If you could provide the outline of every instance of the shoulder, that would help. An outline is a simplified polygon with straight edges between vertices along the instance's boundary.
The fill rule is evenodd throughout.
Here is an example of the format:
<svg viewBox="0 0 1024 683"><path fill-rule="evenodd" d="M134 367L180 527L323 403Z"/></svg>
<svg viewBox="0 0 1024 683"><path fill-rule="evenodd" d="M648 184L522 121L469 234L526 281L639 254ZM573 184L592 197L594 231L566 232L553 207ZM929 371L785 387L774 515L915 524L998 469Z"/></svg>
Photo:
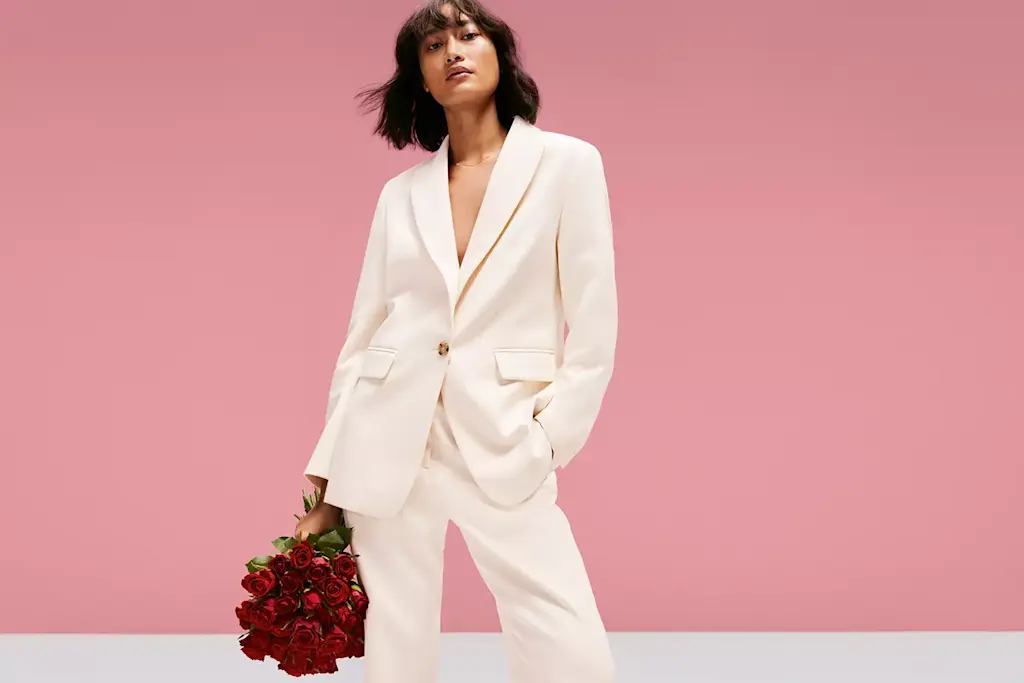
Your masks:
<svg viewBox="0 0 1024 683"><path fill-rule="evenodd" d="M387 180L384 184L382 190L382 194L395 191L396 189L409 184L412 178L417 171L428 163L432 157L428 158L420 162L405 169Z"/></svg>
<svg viewBox="0 0 1024 683"><path fill-rule="evenodd" d="M568 187L576 185L588 186L596 182L604 182L605 170L602 154L594 143L584 139L563 133L543 130L544 148L544 163L549 164L557 175L561 177Z"/></svg>
<svg viewBox="0 0 1024 683"><path fill-rule="evenodd" d="M381 188L378 200L378 204L386 204L402 196L403 190L407 193L412 178L417 171L419 169L429 162L432 157L428 157L427 159L407 168L396 175L392 176L385 182Z"/></svg>
<svg viewBox="0 0 1024 683"><path fill-rule="evenodd" d="M549 154L554 157L574 165L593 163L601 164L602 156L596 145L587 140L563 133L545 130L541 132L545 148L545 155Z"/></svg>
<svg viewBox="0 0 1024 683"><path fill-rule="evenodd" d="M596 184L602 185L606 183L604 161L601 153L595 144L587 140L560 132L544 131L544 163L550 164L555 174L562 179L565 187L591 188Z"/></svg>

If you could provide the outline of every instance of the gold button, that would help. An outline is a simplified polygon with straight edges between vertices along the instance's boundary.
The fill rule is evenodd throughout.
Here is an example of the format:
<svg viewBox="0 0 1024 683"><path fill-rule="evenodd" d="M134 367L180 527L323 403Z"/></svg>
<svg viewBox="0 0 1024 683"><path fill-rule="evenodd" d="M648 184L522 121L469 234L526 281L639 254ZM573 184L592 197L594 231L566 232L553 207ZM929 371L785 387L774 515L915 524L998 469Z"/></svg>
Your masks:
<svg viewBox="0 0 1024 683"><path fill-rule="evenodd" d="M438 354L441 356L446 356L449 351L449 344L446 342L441 342L437 348Z"/></svg>

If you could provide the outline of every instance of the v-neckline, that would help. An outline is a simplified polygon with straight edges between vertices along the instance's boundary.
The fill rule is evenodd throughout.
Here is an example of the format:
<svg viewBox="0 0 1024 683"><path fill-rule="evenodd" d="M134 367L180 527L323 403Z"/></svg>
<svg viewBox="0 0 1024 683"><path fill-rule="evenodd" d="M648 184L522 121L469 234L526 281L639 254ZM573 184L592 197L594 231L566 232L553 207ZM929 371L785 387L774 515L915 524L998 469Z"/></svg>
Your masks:
<svg viewBox="0 0 1024 683"><path fill-rule="evenodd" d="M458 261L458 250L455 240L449 173L448 142L447 135L431 160L419 167L412 177L410 196L415 221L424 245L444 280L453 313L465 291L515 213L539 165L545 146L541 131L517 115L512 123L491 172L462 262Z"/></svg>
<svg viewBox="0 0 1024 683"><path fill-rule="evenodd" d="M491 187L491 183L505 147L508 135L506 131L506 136L491 166L477 210L466 243L465 251L460 258L458 250L458 236L455 230L455 208L452 196L452 179L451 174L453 165L449 160L447 170L447 201L452 233L452 244L457 268L461 272L466 255L470 252L472 242L479 226L480 218ZM447 152L450 153L450 145Z"/></svg>

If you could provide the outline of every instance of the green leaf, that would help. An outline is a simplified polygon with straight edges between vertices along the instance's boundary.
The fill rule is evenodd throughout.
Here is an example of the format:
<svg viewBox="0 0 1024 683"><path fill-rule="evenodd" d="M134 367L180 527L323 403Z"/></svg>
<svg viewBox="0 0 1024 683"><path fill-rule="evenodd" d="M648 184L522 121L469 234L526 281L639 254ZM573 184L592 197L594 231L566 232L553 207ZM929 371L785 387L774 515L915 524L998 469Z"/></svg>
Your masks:
<svg viewBox="0 0 1024 683"><path fill-rule="evenodd" d="M272 543L279 553L286 553L298 542L296 538L288 536L282 536L273 540Z"/></svg>
<svg viewBox="0 0 1024 683"><path fill-rule="evenodd" d="M250 560L246 565L247 570L251 573L256 572L269 567L272 556L258 556Z"/></svg>
<svg viewBox="0 0 1024 683"><path fill-rule="evenodd" d="M352 529L343 522L342 523L332 528L331 531L337 532L343 542L342 549L346 548L351 544L352 534Z"/></svg>
<svg viewBox="0 0 1024 683"><path fill-rule="evenodd" d="M326 553L327 550L331 550L336 553L342 551L348 544L349 540L346 536L344 527L334 527L321 536L315 545L316 549Z"/></svg>

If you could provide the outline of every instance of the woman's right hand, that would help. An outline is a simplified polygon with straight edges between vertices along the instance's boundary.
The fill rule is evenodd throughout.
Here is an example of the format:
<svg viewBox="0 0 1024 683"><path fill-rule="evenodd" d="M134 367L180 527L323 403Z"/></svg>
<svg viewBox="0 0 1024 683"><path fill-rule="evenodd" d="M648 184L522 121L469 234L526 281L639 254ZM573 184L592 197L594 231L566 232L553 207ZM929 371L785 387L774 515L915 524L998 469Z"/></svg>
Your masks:
<svg viewBox="0 0 1024 683"><path fill-rule="evenodd" d="M294 535L300 542L311 534L321 534L331 528L340 524L342 519L342 511L338 508L320 500L296 525Z"/></svg>

